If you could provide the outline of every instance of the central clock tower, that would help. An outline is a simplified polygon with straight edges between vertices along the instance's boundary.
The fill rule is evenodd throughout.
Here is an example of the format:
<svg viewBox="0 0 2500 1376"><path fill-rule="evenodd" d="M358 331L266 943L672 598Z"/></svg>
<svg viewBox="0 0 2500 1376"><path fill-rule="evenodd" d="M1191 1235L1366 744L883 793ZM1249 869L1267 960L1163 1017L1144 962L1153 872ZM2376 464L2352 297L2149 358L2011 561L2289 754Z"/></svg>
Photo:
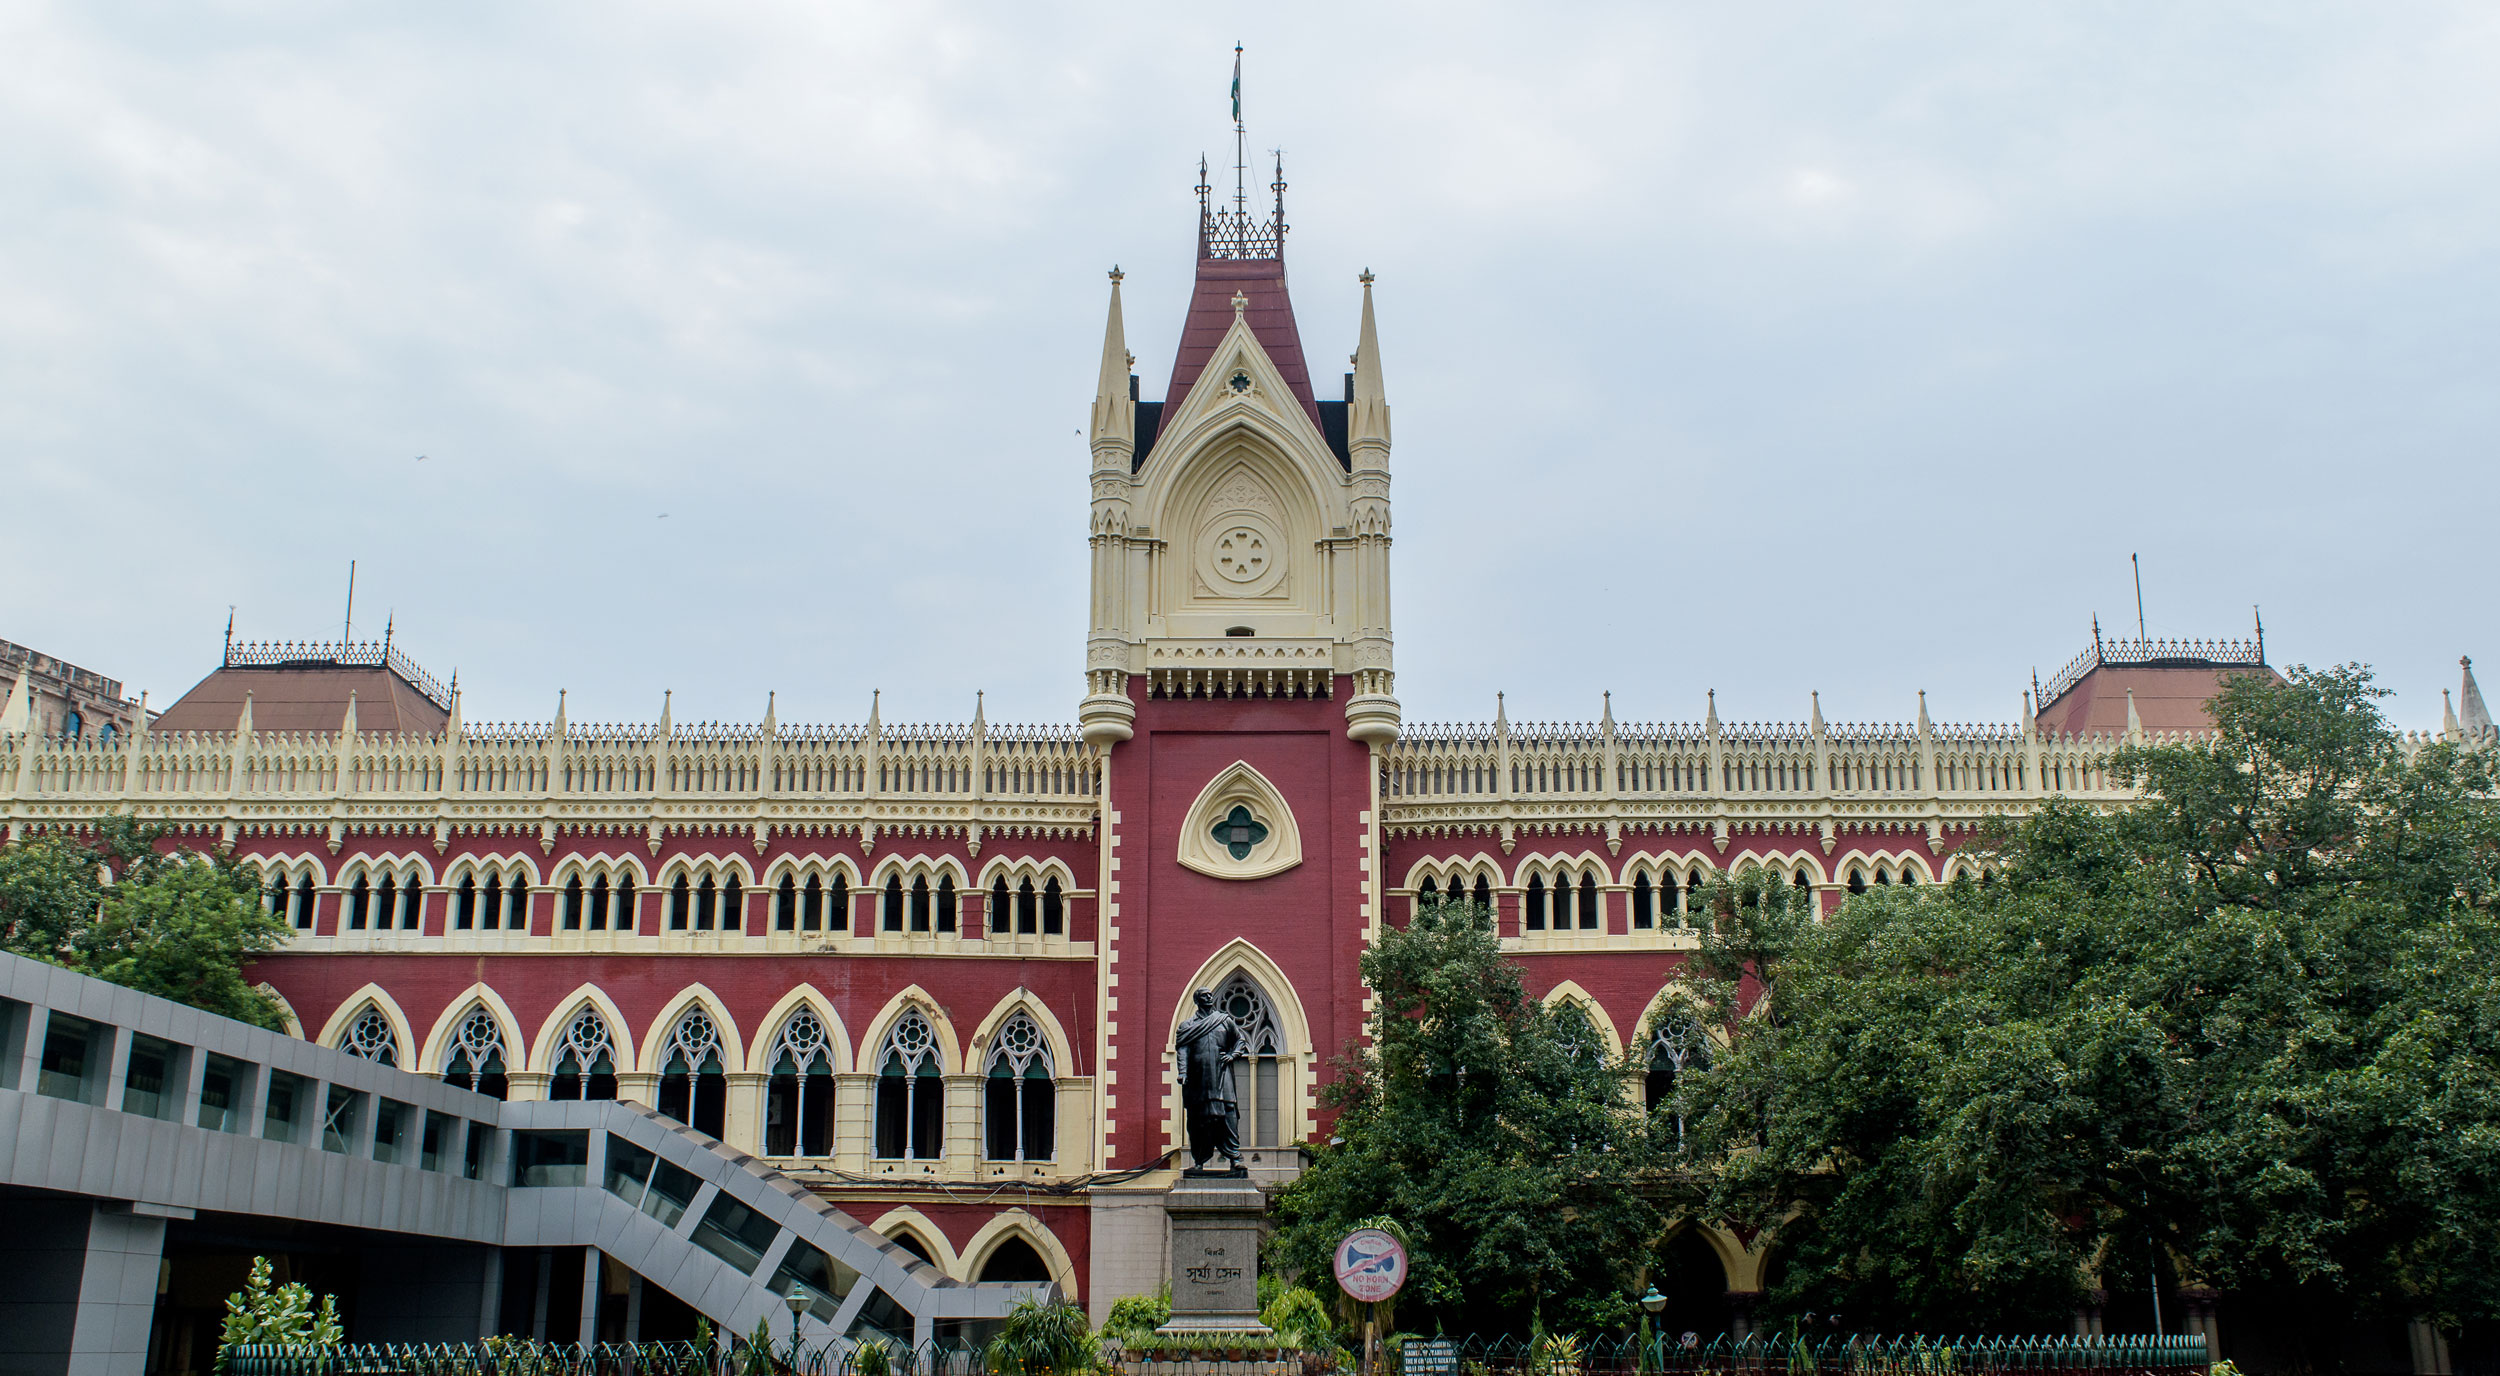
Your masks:
<svg viewBox="0 0 2500 1376"><path fill-rule="evenodd" d="M1379 919L1378 751L1399 734L1390 613L1389 427L1368 271L1360 276L1360 333L1340 397L1317 395L1286 285L1281 171L1272 217L1210 204L1202 168L1196 277L1163 401L1140 400L1115 270L1091 427L1091 595L1081 732L1103 752L1100 983L1102 1169L1159 1169L1186 1138L1171 1074L1171 1039L1198 989L1212 990L1252 1036L1253 1055L1238 1068L1243 1145L1254 1177L1281 1181L1299 1166L1294 1144L1325 1130L1318 1099L1330 1060L1361 1035L1366 1004L1358 960Z"/></svg>

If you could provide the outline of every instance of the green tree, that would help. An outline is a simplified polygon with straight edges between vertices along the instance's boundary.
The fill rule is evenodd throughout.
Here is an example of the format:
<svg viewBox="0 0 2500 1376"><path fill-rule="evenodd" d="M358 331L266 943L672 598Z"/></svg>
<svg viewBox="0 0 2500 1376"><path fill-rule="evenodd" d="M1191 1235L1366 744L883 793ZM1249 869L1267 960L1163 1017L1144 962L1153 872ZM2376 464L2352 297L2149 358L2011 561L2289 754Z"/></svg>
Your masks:
<svg viewBox="0 0 2500 1376"><path fill-rule="evenodd" d="M1412 1267L1401 1305L1457 1331L1492 1331L1542 1318L1549 1328L1617 1328L1631 1322L1625 1285L1661 1222L1658 1207L1637 1185L1650 1150L1641 1117L1624 1092L1623 1076L1576 1010L1552 1013L1526 994L1518 966L1502 956L1487 913L1469 904L1426 907L1405 930L1387 930L1361 960L1362 975L1377 999L1369 1021L1370 1045L1343 1057L1327 1099L1338 1113L1335 1141L1315 1147L1305 1172L1275 1200L1270 1264L1315 1286L1330 1286L1334 1243L1365 1219L1387 1214L1407 1229Z"/></svg>
<svg viewBox="0 0 2500 1376"><path fill-rule="evenodd" d="M255 871L224 852L205 852L179 845L172 828L118 816L101 819L90 833L46 832L0 847L0 944L10 950L273 1030L284 1027L277 1003L245 978L249 962L286 944L287 925L262 910Z"/></svg>
<svg viewBox="0 0 2500 1376"><path fill-rule="evenodd" d="M2493 758L2434 743L2407 748L2381 718L2368 672L2350 667L2233 679L2213 704L2213 738L2116 752L2112 770L2142 789L2142 802L2115 811L2056 804L1997 834L1980 851L1988 880L1854 897L1826 923L1720 923L1700 954L1729 1045L1679 1092L1713 1172L1712 1207L1774 1233L1785 1273L1774 1306L1838 1310L1927 1331L2057 1324L2095 1273L2112 1289L2141 1290L2149 1265L2192 1283L2291 1300L2278 1310L2322 1354L2352 1314L2489 1319L2500 1310L2500 1045L2499 819Z"/></svg>
<svg viewBox="0 0 2500 1376"><path fill-rule="evenodd" d="M291 1347L327 1348L338 1345L344 1337L333 1296L323 1295L316 1307L310 1289L301 1282L273 1286L273 1268L267 1258L255 1256L248 1274L246 1288L228 1298L215 1369L221 1372L227 1370L228 1349L243 1344L273 1344Z"/></svg>

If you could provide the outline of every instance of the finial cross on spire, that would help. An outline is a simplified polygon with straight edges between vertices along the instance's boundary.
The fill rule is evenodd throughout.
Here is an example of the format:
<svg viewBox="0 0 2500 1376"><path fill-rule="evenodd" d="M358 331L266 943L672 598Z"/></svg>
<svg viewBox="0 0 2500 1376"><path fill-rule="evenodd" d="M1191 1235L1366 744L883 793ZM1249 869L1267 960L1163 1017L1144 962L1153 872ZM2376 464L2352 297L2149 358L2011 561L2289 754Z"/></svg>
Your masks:
<svg viewBox="0 0 2500 1376"><path fill-rule="evenodd" d="M1234 310L1237 322L1244 318L1250 299L1243 292L1236 290L1231 299L1231 304Z"/></svg>

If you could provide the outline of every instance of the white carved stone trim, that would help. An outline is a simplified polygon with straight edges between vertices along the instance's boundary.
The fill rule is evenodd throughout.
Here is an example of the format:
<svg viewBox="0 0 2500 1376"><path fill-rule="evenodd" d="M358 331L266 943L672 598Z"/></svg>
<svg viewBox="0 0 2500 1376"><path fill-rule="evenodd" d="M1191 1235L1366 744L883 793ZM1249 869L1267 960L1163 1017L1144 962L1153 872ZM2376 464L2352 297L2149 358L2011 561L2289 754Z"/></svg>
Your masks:
<svg viewBox="0 0 2500 1376"><path fill-rule="evenodd" d="M1192 804L1183 823L1177 859L1185 868L1213 877L1231 880L1251 880L1271 876L1299 865L1303 858L1298 826L1280 791L1247 761L1238 761L1215 775ZM1245 843L1227 843L1216 836L1216 827L1238 807L1244 808L1257 826L1256 838ZM1246 853L1234 855L1237 847Z"/></svg>

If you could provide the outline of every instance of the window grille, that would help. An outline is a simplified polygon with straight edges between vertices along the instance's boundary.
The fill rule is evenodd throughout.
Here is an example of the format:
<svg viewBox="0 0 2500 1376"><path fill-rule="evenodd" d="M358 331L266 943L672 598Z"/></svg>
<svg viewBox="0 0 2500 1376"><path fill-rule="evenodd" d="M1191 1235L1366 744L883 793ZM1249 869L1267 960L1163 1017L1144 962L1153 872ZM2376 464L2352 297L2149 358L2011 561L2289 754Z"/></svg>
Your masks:
<svg viewBox="0 0 2500 1376"><path fill-rule="evenodd" d="M1055 1084L1048 1046L1035 1019L1020 1011L1009 1018L995 1037L985 1080L988 1157L996 1161L1047 1161L1055 1156Z"/></svg>
<svg viewBox="0 0 2500 1376"><path fill-rule="evenodd" d="M342 1037L338 1049L387 1066L396 1067L398 1051L395 1033L390 1023L377 1007L368 1004L351 1022Z"/></svg>
<svg viewBox="0 0 2500 1376"><path fill-rule="evenodd" d="M875 1121L876 1155L882 1158L934 1160L941 1154L943 1083L932 1026L918 1009L910 1009L897 1019L884 1040L879 1057Z"/></svg>

